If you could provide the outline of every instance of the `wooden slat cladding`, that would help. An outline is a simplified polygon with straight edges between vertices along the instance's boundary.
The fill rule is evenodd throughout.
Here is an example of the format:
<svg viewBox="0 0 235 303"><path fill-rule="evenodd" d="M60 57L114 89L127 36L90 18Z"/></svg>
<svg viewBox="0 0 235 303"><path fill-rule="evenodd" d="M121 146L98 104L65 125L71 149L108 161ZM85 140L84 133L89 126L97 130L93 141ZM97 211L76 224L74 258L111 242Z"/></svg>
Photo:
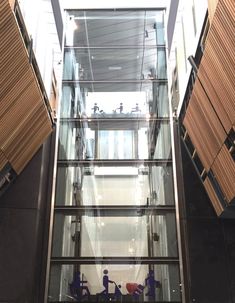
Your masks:
<svg viewBox="0 0 235 303"><path fill-rule="evenodd" d="M221 189L223 192L225 197L228 202L231 202L235 196L235 163L232 158L232 157L227 148L224 144L221 150L215 160L212 166L212 171L220 185Z"/></svg>
<svg viewBox="0 0 235 303"><path fill-rule="evenodd" d="M0 6L0 34L1 38L0 51L0 72L1 76L0 81L0 149L5 157L0 156L0 169L3 167L6 160L10 163L15 171L19 174L41 145L52 130L52 124L34 71L29 61L28 53L26 49L14 15L7 0L2 0Z"/></svg>
<svg viewBox="0 0 235 303"><path fill-rule="evenodd" d="M204 87L218 114L221 118L221 121L227 130L229 130L235 121L235 92L234 88L235 78L234 70L235 62L235 56L234 52L235 44L235 27L234 23L235 13L234 14L235 4L232 5L231 10L233 9L233 14L225 5L225 3L230 1L220 1L217 8L208 36L205 50L199 69L198 77L200 78ZM226 112L226 116L223 112Z"/></svg>
<svg viewBox="0 0 235 303"><path fill-rule="evenodd" d="M210 23L212 20L216 9L217 3L218 5L218 0L208 0L208 11Z"/></svg>
<svg viewBox="0 0 235 303"><path fill-rule="evenodd" d="M15 4L15 0L8 0L10 4L11 8L12 9L13 9Z"/></svg>
<svg viewBox="0 0 235 303"><path fill-rule="evenodd" d="M212 203L217 215L220 216L224 210L221 204L210 181L208 177L204 180L204 186Z"/></svg>
<svg viewBox="0 0 235 303"><path fill-rule="evenodd" d="M197 78L195 83L194 88L187 111L186 115L184 119L183 123L200 158L203 165L208 172L226 137L226 134L203 89L200 83Z"/></svg>
<svg viewBox="0 0 235 303"><path fill-rule="evenodd" d="M225 105L223 101L225 99L221 99L219 95L224 94L224 92L223 91L219 92L215 89L211 81L213 75L217 77L217 74L213 73L215 71L211 71L211 66L208 59L207 61L205 56L204 58L204 55L201 61L200 69L198 75L202 82L202 83L206 83L206 91L208 96L210 100L213 100L213 106L219 118L227 133L230 131L232 122L229 116L231 116L227 106ZM219 87L223 86L223 84L220 78L220 82ZM219 80L219 76L218 74L218 78ZM220 89L223 90L223 88Z"/></svg>
<svg viewBox="0 0 235 303"><path fill-rule="evenodd" d="M7 164L8 160L5 156L1 149L0 150L0 171L3 169L6 164Z"/></svg>
<svg viewBox="0 0 235 303"><path fill-rule="evenodd" d="M185 116L183 123L203 165L207 172L212 172L217 180L215 186L219 186L224 197L228 204L235 198L235 163L228 149L224 144L232 128L234 129L235 119L235 91L234 87L235 79L235 75L234 71L235 67L235 0L219 0L217 4L213 0L213 17L206 41L205 49L198 70L197 77ZM204 185L218 215L223 212L223 205L220 205L220 201L211 184L209 179L205 179Z"/></svg>

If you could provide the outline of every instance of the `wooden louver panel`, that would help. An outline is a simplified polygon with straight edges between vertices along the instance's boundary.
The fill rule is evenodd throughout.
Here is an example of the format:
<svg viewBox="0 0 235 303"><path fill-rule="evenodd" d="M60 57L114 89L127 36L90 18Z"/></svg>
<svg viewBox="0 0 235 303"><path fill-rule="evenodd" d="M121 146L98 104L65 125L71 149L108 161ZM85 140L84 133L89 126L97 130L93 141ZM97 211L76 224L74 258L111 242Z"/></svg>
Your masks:
<svg viewBox="0 0 235 303"><path fill-rule="evenodd" d="M212 166L212 171L220 185L221 189L223 192L225 197L228 202L231 202L235 196L235 163L230 154L226 146L224 144L220 152L216 158Z"/></svg>
<svg viewBox="0 0 235 303"><path fill-rule="evenodd" d="M29 61L28 53L26 49L17 23L15 17L7 0L2 0L0 6L0 34L1 38L0 51L1 55L0 60L0 72L1 76L0 81L0 149L5 156L0 158L0 170L7 159L18 175L22 170L35 153L52 130L52 123L47 110L40 87L39 87L35 73Z"/></svg>
<svg viewBox="0 0 235 303"><path fill-rule="evenodd" d="M184 121L184 125L195 147L204 167L208 172L226 137L226 134L217 116L200 83L197 78L195 83L194 88Z"/></svg>
<svg viewBox="0 0 235 303"><path fill-rule="evenodd" d="M229 130L235 121L235 92L234 88L235 78L234 70L235 62L235 55L233 51L235 47L235 42L234 31L235 33L234 19L232 23L227 21L231 19L230 13L225 15L226 11L221 10L223 9L222 1L220 1L211 27L208 36L205 51L200 66L198 74L199 79L201 80L204 87L209 98L213 103L215 110L219 116L223 125L224 125L226 130ZM235 11L235 4L233 8ZM235 18L235 13L233 17Z"/></svg>
<svg viewBox="0 0 235 303"><path fill-rule="evenodd" d="M208 11L210 23L212 21L216 8L218 1L219 0L208 0Z"/></svg>
<svg viewBox="0 0 235 303"><path fill-rule="evenodd" d="M207 172L211 171L214 175L217 181L213 186L219 185L219 189L224 195L224 201L222 206L211 184L209 179L204 180L204 185L215 209L218 215L221 214L224 204L233 202L235 197L235 165L234 160L224 144L231 130L234 129L235 121L235 91L234 87L235 79L235 75L234 71L235 67L235 0L219 0L214 15L208 34L204 51L198 71L197 77L183 123L188 133L202 163Z"/></svg>
<svg viewBox="0 0 235 303"><path fill-rule="evenodd" d="M3 169L6 164L7 164L8 160L5 156L3 152L0 150L0 171Z"/></svg>
<svg viewBox="0 0 235 303"><path fill-rule="evenodd" d="M203 182L206 189L209 197L218 216L220 216L222 213L224 209L223 209L222 205L221 205L219 200L211 183L208 177Z"/></svg>

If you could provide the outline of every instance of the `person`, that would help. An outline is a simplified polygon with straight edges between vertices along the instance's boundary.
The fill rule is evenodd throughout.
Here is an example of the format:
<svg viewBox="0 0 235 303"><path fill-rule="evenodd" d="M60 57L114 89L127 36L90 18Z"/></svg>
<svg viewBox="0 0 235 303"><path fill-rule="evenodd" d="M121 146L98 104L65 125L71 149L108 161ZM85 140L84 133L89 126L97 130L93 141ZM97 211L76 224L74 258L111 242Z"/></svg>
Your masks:
<svg viewBox="0 0 235 303"><path fill-rule="evenodd" d="M123 103L120 103L120 107L116 109L120 111L121 114L123 111Z"/></svg>
<svg viewBox="0 0 235 303"><path fill-rule="evenodd" d="M122 285L118 285L114 282L115 283L115 287L114 296L116 300L119 300L122 296L122 294L120 290L121 286Z"/></svg>
<svg viewBox="0 0 235 303"><path fill-rule="evenodd" d="M135 107L134 109L133 107L131 112L140 112L141 111L137 102Z"/></svg>
<svg viewBox="0 0 235 303"><path fill-rule="evenodd" d="M92 109L94 114L96 114L97 111L99 111L99 107L96 102L95 104L94 102L94 107Z"/></svg>
<svg viewBox="0 0 235 303"><path fill-rule="evenodd" d="M87 286L83 285L83 284L88 282L83 280L81 282L80 272L78 271L75 275L73 282L69 284L70 288L71 295L76 299L80 299L85 296L91 297L90 296L90 292ZM85 294L83 294L83 290L85 290Z"/></svg>
<svg viewBox="0 0 235 303"><path fill-rule="evenodd" d="M114 281L110 280L109 279L108 275L108 271L106 268L103 272L104 274L103 279L103 283L104 289L100 294L100 295L104 295L105 299L108 300L109 298L109 283L114 283Z"/></svg>
<svg viewBox="0 0 235 303"><path fill-rule="evenodd" d="M145 285L149 286L148 287L148 293L147 291L146 296L153 298L155 301L155 288L159 288L161 284L160 283L159 281L155 280L154 275L154 271L152 270L150 270L148 276L145 280Z"/></svg>

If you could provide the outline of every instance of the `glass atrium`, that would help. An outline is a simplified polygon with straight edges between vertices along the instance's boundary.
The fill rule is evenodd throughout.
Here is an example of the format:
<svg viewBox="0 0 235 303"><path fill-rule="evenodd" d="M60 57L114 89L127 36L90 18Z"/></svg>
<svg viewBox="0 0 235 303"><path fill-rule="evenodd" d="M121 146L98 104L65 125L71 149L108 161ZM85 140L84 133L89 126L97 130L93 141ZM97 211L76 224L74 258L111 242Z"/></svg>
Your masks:
<svg viewBox="0 0 235 303"><path fill-rule="evenodd" d="M48 302L181 302L180 284L172 166L170 121L168 95L166 53L164 22L164 10L104 10L92 11L68 10L67 15L67 28L65 37L63 82L60 112L59 144L51 262Z"/></svg>

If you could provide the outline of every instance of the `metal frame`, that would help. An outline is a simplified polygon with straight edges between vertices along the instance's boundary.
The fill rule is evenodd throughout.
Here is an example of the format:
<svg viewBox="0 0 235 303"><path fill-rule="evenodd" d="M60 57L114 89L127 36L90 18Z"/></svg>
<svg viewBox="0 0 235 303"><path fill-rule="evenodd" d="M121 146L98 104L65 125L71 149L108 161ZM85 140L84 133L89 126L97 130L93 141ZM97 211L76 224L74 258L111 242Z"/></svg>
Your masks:
<svg viewBox="0 0 235 303"><path fill-rule="evenodd" d="M168 123L170 122L170 120L169 118L161 117L150 117L142 118L134 117L126 118L128 117L112 118L102 118L104 117L98 118L88 117L84 117L80 118L79 117L75 118L62 118L60 119L60 123L64 123L83 122L97 122L98 125L100 121L101 122L115 122L113 121L121 122L119 121L127 122L125 121L132 122L154 122L156 121Z"/></svg>
<svg viewBox="0 0 235 303"><path fill-rule="evenodd" d="M72 11L105 11L131 11L165 11L166 9L166 7L164 6L160 7L154 7L142 8L138 7L132 8L101 8L103 9L95 8L68 8L64 7L65 10L69 12Z"/></svg>
<svg viewBox="0 0 235 303"><path fill-rule="evenodd" d="M97 160L99 159L93 160L78 160L72 159L64 160L58 159L57 163L59 167L80 166L93 166L97 165L98 166L100 165L104 167L105 166L118 166L116 167L125 166L140 165L151 166L149 165L156 166L164 166L172 163L172 159L158 159L154 160L142 159L126 159L118 160L120 159L106 160Z"/></svg>
<svg viewBox="0 0 235 303"><path fill-rule="evenodd" d="M139 45L129 45L131 46L126 45L122 45L104 46L90 46L92 47L84 46L65 46L64 48L65 50L70 49L105 49L116 49L120 50L125 49L141 49L145 48L152 49L166 49L166 46L164 45L160 45L160 44L158 45L143 45L145 46Z"/></svg>
<svg viewBox="0 0 235 303"><path fill-rule="evenodd" d="M132 216L157 215L164 215L168 213L175 213L175 205L143 206L138 206L133 205L127 206L114 205L110 206L104 205L98 206L55 206L54 210L56 214L62 214L66 216L73 216L77 215L81 216L85 215L92 216L117 216L121 217L128 216Z"/></svg>
<svg viewBox="0 0 235 303"><path fill-rule="evenodd" d="M67 265L80 264L116 264L141 264L145 265L152 264L171 265L169 264L178 265L179 261L178 257L78 257L80 258L74 257L54 257L52 258L51 259L51 263L54 264L58 265L59 264L63 265L63 264Z"/></svg>
<svg viewBox="0 0 235 303"><path fill-rule="evenodd" d="M139 80L129 79L126 79L122 80L64 80L63 79L62 84L71 84L75 83L82 84L89 83L94 84L92 83L103 84L112 84L125 83L123 84L130 83L141 83L139 84L145 83L149 84L153 83L168 84L168 80L166 79L145 79Z"/></svg>

